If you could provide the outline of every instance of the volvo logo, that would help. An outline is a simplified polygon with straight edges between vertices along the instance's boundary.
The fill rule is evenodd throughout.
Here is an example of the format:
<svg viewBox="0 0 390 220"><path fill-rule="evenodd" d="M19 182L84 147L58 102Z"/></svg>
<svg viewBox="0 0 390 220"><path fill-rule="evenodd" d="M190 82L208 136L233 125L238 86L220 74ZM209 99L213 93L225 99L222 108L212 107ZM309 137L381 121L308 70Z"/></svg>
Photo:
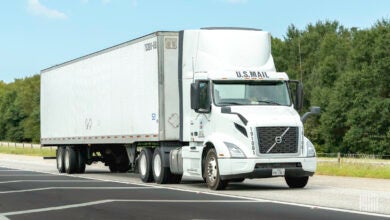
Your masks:
<svg viewBox="0 0 390 220"><path fill-rule="evenodd" d="M266 153L272 152L271 151L276 145L277 144L281 144L283 142L283 138L286 133L287 133L290 128L288 127L280 136L276 136L274 140L275 141L272 146L268 149Z"/></svg>
<svg viewBox="0 0 390 220"><path fill-rule="evenodd" d="M275 138L275 143L280 144L283 142L283 137L282 136L278 136L276 137Z"/></svg>

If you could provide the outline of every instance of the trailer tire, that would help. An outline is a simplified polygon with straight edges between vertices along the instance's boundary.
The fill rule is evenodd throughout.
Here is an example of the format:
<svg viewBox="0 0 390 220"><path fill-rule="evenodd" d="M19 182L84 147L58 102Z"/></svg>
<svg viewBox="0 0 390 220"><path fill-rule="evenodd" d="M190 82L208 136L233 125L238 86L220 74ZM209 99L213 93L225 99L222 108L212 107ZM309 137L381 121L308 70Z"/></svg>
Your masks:
<svg viewBox="0 0 390 220"><path fill-rule="evenodd" d="M76 152L74 148L70 146L67 146L65 150L64 159L65 168L65 172L69 174L75 173L77 170L77 164L78 166L77 160L77 156Z"/></svg>
<svg viewBox="0 0 390 220"><path fill-rule="evenodd" d="M139 156L138 165L140 177L143 182L152 182L153 180L152 161L152 150L149 148L142 148L142 149Z"/></svg>
<svg viewBox="0 0 390 220"><path fill-rule="evenodd" d="M293 177L285 176L285 180L287 184L290 188L303 188L307 185L309 177L308 176L300 177Z"/></svg>
<svg viewBox="0 0 390 220"><path fill-rule="evenodd" d="M86 151L85 153L84 149L80 148L77 151L77 171L75 172L80 173L85 173L86 165Z"/></svg>
<svg viewBox="0 0 390 220"><path fill-rule="evenodd" d="M206 180L206 182L209 188L213 190L221 190L225 189L228 184L228 181L224 180L221 179L219 172L218 161L216 152L214 148L211 148L207 153L205 167L206 174L205 172Z"/></svg>
<svg viewBox="0 0 390 220"><path fill-rule="evenodd" d="M63 173L65 172L64 161L64 151L65 151L64 147L58 147L56 153L56 158L57 168L59 172L59 173Z"/></svg>

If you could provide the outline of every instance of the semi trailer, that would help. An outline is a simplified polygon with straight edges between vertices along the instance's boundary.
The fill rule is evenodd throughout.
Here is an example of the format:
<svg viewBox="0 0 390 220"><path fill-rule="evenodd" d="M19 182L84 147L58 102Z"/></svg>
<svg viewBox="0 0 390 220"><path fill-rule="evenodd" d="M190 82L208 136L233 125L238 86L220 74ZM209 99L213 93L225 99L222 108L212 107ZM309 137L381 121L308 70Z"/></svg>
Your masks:
<svg viewBox="0 0 390 220"><path fill-rule="evenodd" d="M136 171L144 182L169 183L179 183L184 176L205 181L210 189L216 190L225 188L229 182L240 182L247 178L284 177L290 188L303 188L316 170L316 156L315 147L304 135L303 123L310 114L319 114L319 107L312 107L310 112L301 117L298 112L302 107L303 88L301 82L290 80L286 72L277 72L271 53L271 33L257 29L231 28L204 28L198 30L160 31L45 69L41 71L41 146L57 146L56 158L58 172L63 173L84 173L86 166L99 161L108 166L111 172L121 172Z"/></svg>

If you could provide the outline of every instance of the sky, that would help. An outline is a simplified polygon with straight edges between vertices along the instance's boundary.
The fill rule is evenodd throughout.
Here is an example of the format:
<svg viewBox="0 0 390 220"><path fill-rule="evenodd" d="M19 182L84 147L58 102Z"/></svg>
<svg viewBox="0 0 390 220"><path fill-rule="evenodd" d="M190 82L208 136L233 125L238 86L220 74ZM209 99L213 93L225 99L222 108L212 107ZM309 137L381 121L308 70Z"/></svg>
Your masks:
<svg viewBox="0 0 390 220"><path fill-rule="evenodd" d="M270 32L275 37L283 39L289 25L293 24L300 29L304 29L308 24L328 20L336 20L346 27L356 27L362 29L370 28L378 19L390 19L390 0L241 0L95 0L3 0L0 4L0 80L8 83L17 78L22 78L38 74L42 69L115 45L159 30L174 31L189 29L197 29L203 27L246 27L263 29Z"/></svg>

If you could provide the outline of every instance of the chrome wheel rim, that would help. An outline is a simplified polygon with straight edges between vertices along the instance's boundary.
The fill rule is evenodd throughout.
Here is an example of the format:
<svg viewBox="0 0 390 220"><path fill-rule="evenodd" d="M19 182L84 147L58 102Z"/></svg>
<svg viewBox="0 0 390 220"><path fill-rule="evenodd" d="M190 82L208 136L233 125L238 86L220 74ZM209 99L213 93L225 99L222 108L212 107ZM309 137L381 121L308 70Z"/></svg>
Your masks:
<svg viewBox="0 0 390 220"><path fill-rule="evenodd" d="M70 160L69 155L70 157L68 150L66 150L65 153L65 169L69 169L70 165Z"/></svg>
<svg viewBox="0 0 390 220"><path fill-rule="evenodd" d="M58 149L57 162L57 167L58 169L62 169L62 163L63 165L62 156L62 150Z"/></svg>
<svg viewBox="0 0 390 220"><path fill-rule="evenodd" d="M140 167L139 166L140 174L143 176L147 175L146 174L146 169L147 165L145 153L142 153L141 156L139 165Z"/></svg>
<svg viewBox="0 0 390 220"><path fill-rule="evenodd" d="M161 172L161 158L159 154L156 154L153 161L153 167L154 173L156 177L159 177Z"/></svg>
<svg viewBox="0 0 390 220"><path fill-rule="evenodd" d="M207 175L209 182L213 184L213 182L214 184L217 178L217 163L215 157L210 157L207 164L207 169L208 167L207 172L208 170Z"/></svg>

